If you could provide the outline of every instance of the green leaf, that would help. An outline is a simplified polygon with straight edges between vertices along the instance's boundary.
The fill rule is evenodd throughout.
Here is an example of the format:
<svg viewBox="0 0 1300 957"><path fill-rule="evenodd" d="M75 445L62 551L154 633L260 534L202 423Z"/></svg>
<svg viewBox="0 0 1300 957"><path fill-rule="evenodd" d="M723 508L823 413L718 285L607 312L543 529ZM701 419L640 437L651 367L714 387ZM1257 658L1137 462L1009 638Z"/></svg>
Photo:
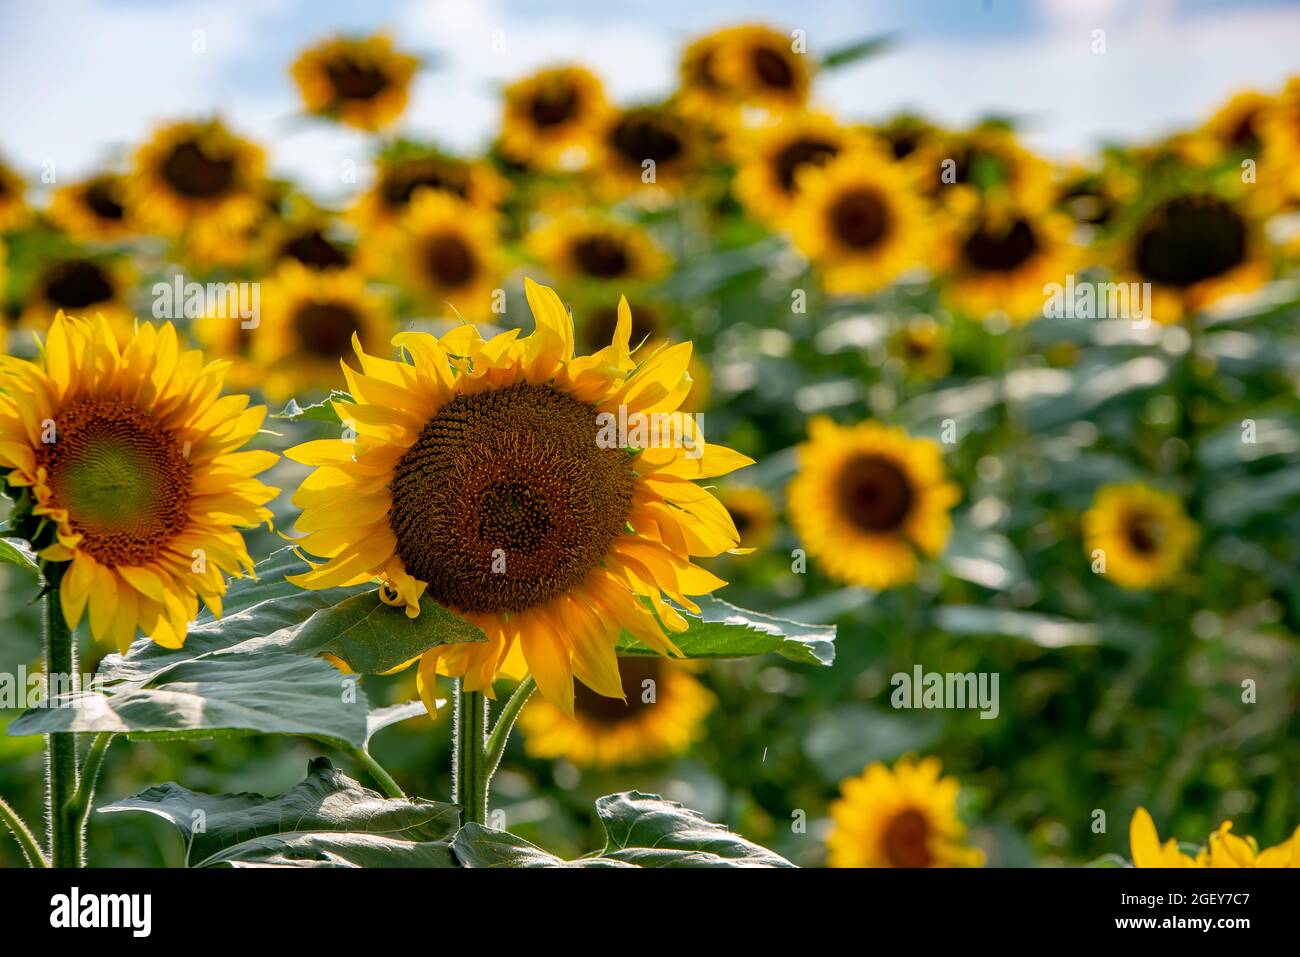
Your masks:
<svg viewBox="0 0 1300 957"><path fill-rule="evenodd" d="M326 661L281 651L253 654L218 654L175 664L146 685L126 681L100 690L85 691L27 710L9 725L9 735L22 735L61 732L116 732L138 738L170 739L255 734L303 735L362 748L368 739L368 704L354 677L345 676Z"/></svg>
<svg viewBox="0 0 1300 957"><path fill-rule="evenodd" d="M390 671L433 647L444 644L487 641L486 635L476 626L455 615L430 599L421 600L419 617L409 618L403 609L380 601L378 589L352 596L311 616L283 646L288 650L306 654L330 653L343 660L353 671L364 674L376 674Z"/></svg>
<svg viewBox="0 0 1300 957"><path fill-rule="evenodd" d="M700 607L700 615L682 611L688 622L688 629L682 633L671 633L670 637L688 658L731 658L755 656L774 652L792 661L809 664L830 665L834 660L835 625L807 625L739 608L717 598L706 596L697 600ZM617 653L628 656L657 654L624 631L616 647Z"/></svg>
<svg viewBox="0 0 1300 957"><path fill-rule="evenodd" d="M968 605L948 605L937 609L934 616L936 625L942 630L953 635L1001 635L1023 639L1045 648L1051 648L1096 644L1101 640L1101 630L1097 624L1013 609Z"/></svg>
<svg viewBox="0 0 1300 957"><path fill-rule="evenodd" d="M35 570L39 569L36 558L29 545L24 541L13 539L0 539L0 563L5 563L23 566Z"/></svg>
<svg viewBox="0 0 1300 957"><path fill-rule="evenodd" d="M153 787L130 798L100 808L98 813L145 812L164 818L176 826L187 845L186 862L191 866L236 866L267 865L313 867L450 867L456 864L450 844L459 822L458 809L453 805L419 799L388 799L334 769L326 758L318 758L310 762L306 779L285 794L271 798L255 794L211 795L194 792L175 783Z"/></svg>
<svg viewBox="0 0 1300 957"><path fill-rule="evenodd" d="M295 399L291 399L280 412L271 414L270 418L294 421L304 420L320 421L341 424L341 420L333 406L333 401L353 401L350 393L334 389L326 400L303 407Z"/></svg>
<svg viewBox="0 0 1300 957"><path fill-rule="evenodd" d="M820 65L823 70L835 69L883 52L897 43L897 34L882 34L838 47L822 57Z"/></svg>
<svg viewBox="0 0 1300 957"><path fill-rule="evenodd" d="M458 833L452 846L459 861L466 867L629 867L793 867L789 861L717 824L711 823L694 811L660 797L631 791L604 796L596 800L596 812L607 835L604 849L596 855L567 862L510 833L473 824L467 825Z"/></svg>

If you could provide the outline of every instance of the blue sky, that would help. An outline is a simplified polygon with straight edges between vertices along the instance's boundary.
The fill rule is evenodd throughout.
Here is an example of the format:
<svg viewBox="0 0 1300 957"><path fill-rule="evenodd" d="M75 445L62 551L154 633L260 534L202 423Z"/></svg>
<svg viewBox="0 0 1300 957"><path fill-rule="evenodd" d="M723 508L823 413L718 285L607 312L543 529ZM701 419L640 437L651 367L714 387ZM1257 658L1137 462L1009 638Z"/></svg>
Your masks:
<svg viewBox="0 0 1300 957"><path fill-rule="evenodd" d="M635 100L668 92L679 46L693 34L729 22L756 18L806 32L813 53L870 35L897 33L897 48L873 60L822 78L816 100L846 117L869 119L910 107L949 123L966 123L993 111L1018 116L1031 143L1056 155L1078 154L1105 138L1149 138L1197 119L1231 90L1245 86L1278 87L1289 72L1299 72L1300 3L1293 0L809 0L797 4L772 0L658 0L654 2L483 0L224 0L10 0L0 7L0 87L6 91L0 129L0 151L33 173L52 161L60 178L79 174L143 137L155 120L221 110L233 124L268 144L275 170L301 178L325 196L339 189L339 163L368 155L362 136L295 117L296 95L285 69L296 50L332 31L389 28L402 44L437 61L418 81L406 122L410 132L469 150L483 145L496 125L498 85L541 64L577 58L602 73L616 99ZM1106 31L1106 53L1091 52L1093 29ZM492 53L491 36L504 30L505 52ZM192 49L195 30L203 30L204 52Z"/></svg>

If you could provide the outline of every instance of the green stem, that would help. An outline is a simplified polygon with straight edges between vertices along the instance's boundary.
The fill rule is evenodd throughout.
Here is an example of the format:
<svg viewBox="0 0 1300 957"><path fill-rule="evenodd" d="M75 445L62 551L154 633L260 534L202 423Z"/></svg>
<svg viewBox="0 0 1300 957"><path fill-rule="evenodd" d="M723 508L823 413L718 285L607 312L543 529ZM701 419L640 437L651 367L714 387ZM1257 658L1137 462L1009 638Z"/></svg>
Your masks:
<svg viewBox="0 0 1300 957"><path fill-rule="evenodd" d="M487 824L488 777L486 766L485 740L488 717L486 696L481 692L464 691L462 678L456 682L454 728L456 759L453 800L461 807L462 823Z"/></svg>
<svg viewBox="0 0 1300 957"><path fill-rule="evenodd" d="M105 755L115 735L111 732L102 732L96 735L81 767L81 779L78 787L69 803L69 811L76 823L79 839L84 844L85 830L99 775Z"/></svg>
<svg viewBox="0 0 1300 957"><path fill-rule="evenodd" d="M405 794L400 787L387 771L364 748L355 748L352 753L356 761L361 764L389 798L406 798Z"/></svg>
<svg viewBox="0 0 1300 957"><path fill-rule="evenodd" d="M502 709L488 738L486 748L486 771L489 784L498 767L509 736L519 714L536 687L534 678L530 674L519 684Z"/></svg>
<svg viewBox="0 0 1300 957"><path fill-rule="evenodd" d="M26 823L9 804L0 797L0 821L7 825L23 852L30 866L36 868L48 868L49 864L39 845L38 841Z"/></svg>
<svg viewBox="0 0 1300 957"><path fill-rule="evenodd" d="M76 733L71 732L47 734L47 802L50 838L50 861L54 867L79 867L84 865L84 850L78 823L74 818L71 802L79 783ZM63 616L58 587L49 587L44 597L46 676L50 692L76 690L76 651L74 637Z"/></svg>

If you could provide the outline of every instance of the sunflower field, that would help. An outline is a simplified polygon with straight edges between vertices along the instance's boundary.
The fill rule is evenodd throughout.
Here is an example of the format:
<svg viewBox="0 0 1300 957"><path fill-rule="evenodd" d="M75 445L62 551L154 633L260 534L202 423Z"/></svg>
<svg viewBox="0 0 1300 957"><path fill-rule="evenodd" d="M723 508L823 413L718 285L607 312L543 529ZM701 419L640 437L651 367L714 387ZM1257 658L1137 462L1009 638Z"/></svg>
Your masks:
<svg viewBox="0 0 1300 957"><path fill-rule="evenodd" d="M1197 126L1068 158L1040 154L1006 117L953 129L923 115L837 116L818 91L843 68L892 53L888 37L822 39L781 23L738 23L685 39L665 99L622 103L578 57L518 76L498 91L495 137L472 156L408 132L412 83L434 65L394 33L328 35L279 67L305 122L360 130L367 148L328 195L273 173L274 144L253 141L237 112L160 117L150 134L79 179L0 164L0 286L7 332L0 368L0 466L6 513L0 556L0 867L323 866L1300 867L1300 74L1272 89L1233 91Z"/></svg>

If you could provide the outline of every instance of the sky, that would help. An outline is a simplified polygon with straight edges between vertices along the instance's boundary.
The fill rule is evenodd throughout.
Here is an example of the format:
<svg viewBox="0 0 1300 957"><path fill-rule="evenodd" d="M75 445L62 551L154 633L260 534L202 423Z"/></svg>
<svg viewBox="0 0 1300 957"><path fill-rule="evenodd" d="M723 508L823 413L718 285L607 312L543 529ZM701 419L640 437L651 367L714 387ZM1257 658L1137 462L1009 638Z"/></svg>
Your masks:
<svg viewBox="0 0 1300 957"><path fill-rule="evenodd" d="M679 48L693 35L727 23L761 19L786 30L803 29L813 55L871 36L891 33L897 44L876 58L819 76L813 98L845 118L871 120L908 108L949 124L966 124L988 114L1016 116L1029 143L1059 158L1082 154L1105 139L1149 139L1197 121L1234 89L1280 87L1289 73L1300 73L1300 0L758 0L576 0L567 3L514 0L0 0L0 152L34 178L51 165L59 182L124 154L159 121L219 111L234 127L267 145L274 173L295 177L326 199L342 190L340 172L349 160L364 170L369 152L364 136L302 115L287 67L298 50L334 32L388 29L401 46L425 56L430 64L417 79L402 131L465 151L483 147L498 124L500 85L541 65L575 59L595 68L619 102L653 99L671 90ZM1104 31L1104 52L1094 52L1098 30Z"/></svg>

